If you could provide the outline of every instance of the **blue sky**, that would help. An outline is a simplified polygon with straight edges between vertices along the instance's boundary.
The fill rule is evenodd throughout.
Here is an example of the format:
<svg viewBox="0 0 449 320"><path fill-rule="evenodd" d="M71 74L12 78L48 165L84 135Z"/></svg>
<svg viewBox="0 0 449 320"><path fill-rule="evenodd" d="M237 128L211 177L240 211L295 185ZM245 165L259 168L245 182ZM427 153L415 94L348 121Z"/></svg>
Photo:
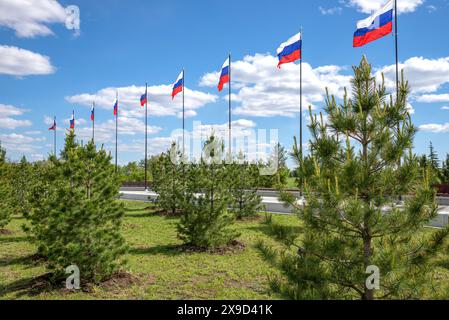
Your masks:
<svg viewBox="0 0 449 320"><path fill-rule="evenodd" d="M357 21L365 18L385 0L322 0L310 1L284 0L281 9L276 1L241 1L231 0L223 2L204 0L177 1L109 0L100 1L0 0L0 55L0 140L13 161L25 154L31 160L43 159L52 151L52 133L47 131L50 120L55 114L58 120L58 148L62 147L63 137L73 108L76 112L78 137L86 141L90 134L90 101L96 100L96 121L98 141L113 151L114 131L112 110L117 89L120 97L119 163L143 159L144 117L138 99L147 80L149 87L149 154L161 153L169 144L172 131L181 127L180 111L181 99L170 100L170 87L183 67L186 71L186 90L187 129L191 131L194 121L201 121L205 133L213 127L218 131L226 125L228 116L226 94L217 92L218 72L228 53L232 52L234 83L233 90L233 119L236 130L279 129L279 141L289 149L299 130L298 64L276 69L276 48L303 27L304 83L305 105L311 104L317 113L323 105L323 92L327 85L338 97L349 83L352 67L365 53L377 73L386 72L387 86L393 85L394 37L388 36L360 49L352 49L352 37ZM427 152L429 141L433 142L441 158L449 151L449 39L447 35L449 0L398 0L399 8L400 60L412 87L410 101L414 121L421 129L415 141L416 153ZM75 4L80 10L80 31L66 29L64 7ZM310 137L305 127L305 142Z"/></svg>

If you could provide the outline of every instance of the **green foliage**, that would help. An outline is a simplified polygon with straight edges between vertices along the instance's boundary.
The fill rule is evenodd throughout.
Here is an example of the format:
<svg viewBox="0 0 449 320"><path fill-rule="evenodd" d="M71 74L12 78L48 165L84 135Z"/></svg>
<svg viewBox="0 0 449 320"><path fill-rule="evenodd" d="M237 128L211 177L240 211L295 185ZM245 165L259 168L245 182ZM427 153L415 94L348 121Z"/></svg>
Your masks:
<svg viewBox="0 0 449 320"><path fill-rule="evenodd" d="M180 208L186 182L185 173L185 166L182 162L182 156L176 144L173 144L170 150L160 155L156 160L151 163L151 170L153 173L153 181L152 188L158 195L158 206L167 212L174 214L178 213Z"/></svg>
<svg viewBox="0 0 449 320"><path fill-rule="evenodd" d="M6 151L2 147L0 143L0 229L4 228L9 222L11 218L13 211L13 207L12 203L13 193L10 183L11 179L10 178L10 170L8 165L6 161Z"/></svg>
<svg viewBox="0 0 449 320"><path fill-rule="evenodd" d="M234 220L234 215L228 211L228 206L231 196L229 190L227 171L226 167L220 158L223 153L223 144L213 136L205 143L204 150L204 156L200 163L195 165L190 165L187 173L189 177L187 184L187 189L182 201L183 214L178 225L178 236L186 244L204 248L217 247L228 245L240 235L231 227Z"/></svg>
<svg viewBox="0 0 449 320"><path fill-rule="evenodd" d="M48 165L40 170L39 183L34 184L30 198L33 210L27 216L31 224L30 230L38 247L38 252L45 257L50 270L54 270L56 277L64 273L64 269L68 266L74 264L79 266L82 280L98 282L113 274L121 264L120 256L127 250L120 232L121 223L124 213L123 205L116 201L120 185L116 178L114 165L111 164L111 157L103 149L98 151L92 142L82 147L75 144L75 135L71 132L67 134L65 147L61 154L61 160L51 156Z"/></svg>
<svg viewBox="0 0 449 320"><path fill-rule="evenodd" d="M443 161L441 171L441 182L444 184L449 184L449 154L446 155L446 159L447 160Z"/></svg>
<svg viewBox="0 0 449 320"><path fill-rule="evenodd" d="M235 214L237 219L241 219L247 217L255 216L262 207L261 202L261 197L257 195L259 171L259 167L252 165L245 161L244 157L241 153L237 160L231 164L226 166L227 176L231 197L231 209Z"/></svg>
<svg viewBox="0 0 449 320"><path fill-rule="evenodd" d="M364 57L359 66L354 67L353 90L352 97L345 95L342 104L337 104L336 99L327 95L326 104L327 122L322 114L318 116L311 114L311 154L300 171L303 178L306 203L304 207L298 205L293 197L284 197L295 207L303 227L293 238L291 232L280 232L278 228L272 227L287 246L281 253L266 247L264 253L285 275L280 279L272 279L272 288L291 299L332 299L419 298L432 270L431 260L440 250L449 228L428 236L421 232L423 225L436 216L437 212L435 193L430 184L428 171L420 172L417 158L411 152L412 145L416 130L411 121L407 109L408 84L402 79L397 102L387 94L383 81L379 85L371 74L372 69ZM380 289L376 290L365 285L368 275L366 271L369 266L377 266L380 270ZM402 202L398 201L399 196L410 193L409 198ZM302 163L297 156L296 162Z"/></svg>

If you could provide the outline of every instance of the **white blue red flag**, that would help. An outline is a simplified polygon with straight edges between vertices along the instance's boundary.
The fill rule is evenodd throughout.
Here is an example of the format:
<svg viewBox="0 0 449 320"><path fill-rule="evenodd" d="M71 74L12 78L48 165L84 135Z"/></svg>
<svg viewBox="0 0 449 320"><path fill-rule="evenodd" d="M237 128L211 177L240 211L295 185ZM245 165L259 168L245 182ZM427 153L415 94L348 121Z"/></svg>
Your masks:
<svg viewBox="0 0 449 320"><path fill-rule="evenodd" d="M72 116L70 120L70 129L73 129L71 130L75 129L75 119L74 110L72 113Z"/></svg>
<svg viewBox="0 0 449 320"><path fill-rule="evenodd" d="M179 75L176 81L173 85L172 95L172 99L179 93L183 91L184 85L184 71L182 71Z"/></svg>
<svg viewBox="0 0 449 320"><path fill-rule="evenodd" d="M222 68L219 82L218 87L219 92L221 92L223 89L224 85L230 81L230 61L229 56L228 58L223 65Z"/></svg>
<svg viewBox="0 0 449 320"><path fill-rule="evenodd" d="M278 59L279 57L278 69L283 64L290 63L301 59L301 54L302 44L301 33L298 33L285 42L281 44L281 46L277 49Z"/></svg>
<svg viewBox="0 0 449 320"><path fill-rule="evenodd" d="M54 119L53 125L47 130L52 131L56 131L57 126L56 123L56 116Z"/></svg>
<svg viewBox="0 0 449 320"><path fill-rule="evenodd" d="M117 116L118 112L118 98L117 98L114 105L114 112L113 110L114 116Z"/></svg>
<svg viewBox="0 0 449 320"><path fill-rule="evenodd" d="M140 103L142 107L145 106L146 102L147 104L147 89L145 93L145 94L142 95L140 99Z"/></svg>
<svg viewBox="0 0 449 320"><path fill-rule="evenodd" d="M94 121L95 119L95 103L92 104L91 113L91 121Z"/></svg>
<svg viewBox="0 0 449 320"><path fill-rule="evenodd" d="M393 29L393 8L394 2L393 0L389 0L382 8L369 17L363 20L357 21L357 29L354 34L353 47L360 47L385 36L391 33Z"/></svg>

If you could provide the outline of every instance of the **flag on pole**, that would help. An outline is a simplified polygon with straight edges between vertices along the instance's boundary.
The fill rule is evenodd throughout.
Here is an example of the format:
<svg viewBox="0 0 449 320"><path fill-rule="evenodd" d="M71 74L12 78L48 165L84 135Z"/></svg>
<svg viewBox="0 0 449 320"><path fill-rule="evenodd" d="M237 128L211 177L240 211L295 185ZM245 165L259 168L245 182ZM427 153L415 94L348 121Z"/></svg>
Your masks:
<svg viewBox="0 0 449 320"><path fill-rule="evenodd" d="M91 110L91 118L90 116L91 121L94 121L95 119L95 104L93 104Z"/></svg>
<svg viewBox="0 0 449 320"><path fill-rule="evenodd" d="M47 130L52 131L56 131L57 126L56 123L56 118L54 118L54 120L53 125Z"/></svg>
<svg viewBox="0 0 449 320"><path fill-rule="evenodd" d="M114 116L117 116L118 114L118 99L117 97L114 105Z"/></svg>
<svg viewBox="0 0 449 320"><path fill-rule="evenodd" d="M73 129L71 130L75 129L75 119L74 110L72 113L72 116L70 120L70 129Z"/></svg>
<svg viewBox="0 0 449 320"><path fill-rule="evenodd" d="M391 33L393 29L393 10L394 0L389 0L384 6L368 18L361 20L357 22L357 29L354 34L353 45L355 47L360 47L365 45L371 42L381 38Z"/></svg>
<svg viewBox="0 0 449 320"><path fill-rule="evenodd" d="M279 59L278 68L283 64L290 63L301 59L301 55L302 43L301 33L298 33L285 42L281 44L281 46L277 49L278 59Z"/></svg>
<svg viewBox="0 0 449 320"><path fill-rule="evenodd" d="M226 61L224 63L222 67L221 74L218 86L219 93L220 92L223 90L224 85L230 81L230 61L229 56Z"/></svg>
<svg viewBox="0 0 449 320"><path fill-rule="evenodd" d="M147 92L146 90L145 94L142 95L140 99L140 101L141 107L145 106L147 102Z"/></svg>
<svg viewBox="0 0 449 320"><path fill-rule="evenodd" d="M184 83L184 71L182 71L179 75L176 81L173 85L172 95L172 99L179 93L183 91Z"/></svg>

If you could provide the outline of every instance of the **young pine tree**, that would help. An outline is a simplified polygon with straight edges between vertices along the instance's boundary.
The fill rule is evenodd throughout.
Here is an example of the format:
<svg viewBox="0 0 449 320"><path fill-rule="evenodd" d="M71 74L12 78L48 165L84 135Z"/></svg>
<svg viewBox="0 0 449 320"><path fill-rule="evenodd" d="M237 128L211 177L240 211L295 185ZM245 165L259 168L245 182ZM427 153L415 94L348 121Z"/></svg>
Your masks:
<svg viewBox="0 0 449 320"><path fill-rule="evenodd" d="M364 57L359 66L354 67L354 77L352 81L352 97L345 96L342 104L338 105L334 97L327 97L325 110L328 118L312 116L310 128L312 137L310 159L314 167L313 172L305 176L305 207L298 207L293 198L284 195L284 199L295 206L302 223L301 233L297 234L293 228L279 233L279 226L271 226L290 248L280 258L273 249L262 247L265 254L283 271L286 280L273 280L273 287L288 297L296 299L332 299L419 298L423 288L427 284L431 258L440 248L449 230L435 231L429 236L423 230L423 226L436 216L437 210L434 191L429 183L427 174L420 178L417 159L411 152L412 144L416 130L411 121L407 109L408 84L402 79L398 102L387 94L383 81L379 84L371 73L371 66ZM367 284L367 278L376 267L380 272L379 288ZM398 197L409 194L403 203L398 203Z"/></svg>
<svg viewBox="0 0 449 320"><path fill-rule="evenodd" d="M126 248L124 240L120 233L121 222L124 215L124 206L116 201L120 186L116 178L114 165L111 164L111 156L102 149L98 151L92 141L83 147L76 145L74 132L70 132L66 138L66 143L60 160L52 156L50 160L51 164L44 172L41 178L42 182L33 189L33 211L28 217L31 222L31 230L38 245L39 253L47 259L49 269L55 271L55 278L63 273L65 268L73 264L77 265L80 269L81 279L90 282L98 282L110 276L117 270L121 263L121 255L125 253Z"/></svg>
<svg viewBox="0 0 449 320"><path fill-rule="evenodd" d="M153 173L153 183L152 187L154 192L158 194L157 204L163 210L172 214L173 215L179 212L184 191L186 180L184 173L185 173L185 164L182 163L181 158L181 153L175 143L173 143L171 149L160 155L156 161L151 162L151 170Z"/></svg>
<svg viewBox="0 0 449 320"><path fill-rule="evenodd" d="M187 190L182 202L183 214L178 225L178 237L185 242L185 244L203 248L214 248L228 245L240 235L232 228L234 217L228 210L228 205L230 202L229 185L226 183L227 179L227 173L225 165L222 160L223 148L223 143L213 136L205 143L202 161L197 165L190 165L187 173L189 176Z"/></svg>
<svg viewBox="0 0 449 320"><path fill-rule="evenodd" d="M9 165L6 161L6 152L0 144L0 230L7 226L10 221L12 213L13 213L12 198L13 195L11 185L11 178L10 174Z"/></svg>
<svg viewBox="0 0 449 320"><path fill-rule="evenodd" d="M237 219L241 219L247 217L255 216L262 207L261 201L261 197L257 195L259 171L257 166L249 164L244 158L244 154L239 154L237 161L234 162L226 166L227 174L227 178L229 185L231 197L231 209L235 214Z"/></svg>

